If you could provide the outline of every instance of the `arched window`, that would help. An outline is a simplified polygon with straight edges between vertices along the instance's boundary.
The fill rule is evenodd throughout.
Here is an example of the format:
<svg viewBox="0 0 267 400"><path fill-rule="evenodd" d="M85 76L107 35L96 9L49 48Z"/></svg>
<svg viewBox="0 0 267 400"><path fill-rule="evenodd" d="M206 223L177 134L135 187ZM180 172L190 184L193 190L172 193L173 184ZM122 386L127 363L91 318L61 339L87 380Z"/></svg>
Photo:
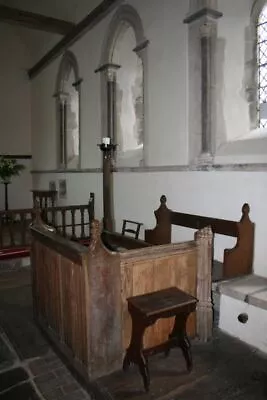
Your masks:
<svg viewBox="0 0 267 400"><path fill-rule="evenodd" d="M267 4L265 4L261 11L259 15L257 27L257 61L258 83L258 122L260 128L267 128Z"/></svg>
<svg viewBox="0 0 267 400"><path fill-rule="evenodd" d="M80 167L80 86L81 80L79 77L77 61L72 52L66 52L63 57L60 65L57 80L56 95L55 93L56 103L58 141L58 164L59 168L70 169L76 169Z"/></svg>
<svg viewBox="0 0 267 400"><path fill-rule="evenodd" d="M102 104L107 104L107 109L103 111L103 136L111 136L111 138L117 145L117 166L138 166L143 164L144 156L143 151L144 145L145 115L145 95L146 49L148 42L145 37L141 19L135 9L128 5L123 5L116 12L111 22L104 42L101 65L96 72L104 72L102 77L103 92L105 97L109 93L108 98L103 98ZM111 89L105 90L106 85Z"/></svg>
<svg viewBox="0 0 267 400"><path fill-rule="evenodd" d="M117 102L116 113L117 140L119 144L122 153L130 152L143 148L144 120L144 96L143 65L142 60L133 50L136 45L135 35L132 26L128 24L124 24L118 36L114 47L112 59L112 64L121 65L117 71L116 80L116 98Z"/></svg>

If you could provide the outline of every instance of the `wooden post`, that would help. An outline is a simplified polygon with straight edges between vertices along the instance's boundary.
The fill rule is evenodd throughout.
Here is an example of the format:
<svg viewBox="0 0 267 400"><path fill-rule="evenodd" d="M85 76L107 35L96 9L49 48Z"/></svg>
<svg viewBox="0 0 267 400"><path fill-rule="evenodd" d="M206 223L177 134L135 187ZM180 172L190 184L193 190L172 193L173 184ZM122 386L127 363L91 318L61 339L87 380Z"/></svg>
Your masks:
<svg viewBox="0 0 267 400"><path fill-rule="evenodd" d="M112 161L112 156L115 149L117 145L111 144L103 144L99 145L99 146L103 154L103 209L104 213L103 222L103 229L110 231L114 231L114 217L113 196Z"/></svg>
<svg viewBox="0 0 267 400"><path fill-rule="evenodd" d="M197 297L199 301L197 307L197 330L198 336L200 341L206 342L212 337L213 317L213 311L211 295L211 283L212 261L212 255L213 235L212 230L210 226L196 232L195 238L197 242L199 250L198 253L197 276Z"/></svg>
<svg viewBox="0 0 267 400"><path fill-rule="evenodd" d="M106 91L107 95L106 98L107 116L106 127L107 133L106 137L109 141L109 143L98 145L103 153L103 207L104 211L103 226L104 229L110 231L114 231L113 189L113 179L112 175L113 159L114 150L116 149L116 145L113 144L116 139L116 70L121 67L116 64L104 64L95 71L96 73L100 72L105 74L106 84Z"/></svg>

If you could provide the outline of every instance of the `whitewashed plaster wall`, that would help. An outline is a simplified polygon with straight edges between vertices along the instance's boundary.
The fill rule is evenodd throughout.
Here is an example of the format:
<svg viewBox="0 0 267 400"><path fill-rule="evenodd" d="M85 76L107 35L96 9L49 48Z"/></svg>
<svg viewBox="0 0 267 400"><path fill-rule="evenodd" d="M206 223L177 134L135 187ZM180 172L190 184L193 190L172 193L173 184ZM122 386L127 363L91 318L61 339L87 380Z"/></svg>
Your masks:
<svg viewBox="0 0 267 400"><path fill-rule="evenodd" d="M223 102L219 102L219 106L224 105L216 110L220 118L220 124L224 131L220 131L220 141L223 142L235 139L248 133L250 128L249 111L248 103L246 99L245 88L246 83L245 74L246 40L246 31L250 24L251 0L238 0L232 1L226 0L219 0L218 5L219 11L223 13L223 17L218 20L217 66L217 78L219 85L217 94L219 98L223 96Z"/></svg>
<svg viewBox="0 0 267 400"><path fill-rule="evenodd" d="M0 25L0 45L1 51L0 74L0 85L1 89L0 104L0 154L8 154L31 155L31 99L30 82L27 75L27 70L30 66L30 59L28 50L21 39L21 30L2 23ZM31 179L31 160L19 160L20 163L25 163L26 169L22 173L20 177L16 177L9 186L9 202L10 208L18 208L29 207L31 203L31 196L30 189L32 188ZM0 209L4 208L4 192L3 185L0 185Z"/></svg>
<svg viewBox="0 0 267 400"><path fill-rule="evenodd" d="M239 0L234 1L226 0L218 0L218 9L223 13L223 17L218 20L218 38L216 52L216 85L217 105L216 146L215 163L267 163L267 136L266 131L259 130L255 130L255 112L256 103L251 100L251 94L249 93L256 84L253 56L255 57L253 50L256 39L255 35L256 31L253 25L253 6L258 1L259 6L254 7L259 10L264 2L260 0Z"/></svg>
<svg viewBox="0 0 267 400"><path fill-rule="evenodd" d="M146 36L150 42L148 50L148 62L147 87L149 87L146 114L147 122L147 155L146 164L151 165L172 165L181 164L187 164L187 28L183 23L183 17L187 11L186 2L179 2L172 0L165 2L155 0L151 8L148 2L132 1L133 5L141 15ZM81 77L83 81L81 87L81 121L82 167L87 168L101 166L101 158L95 150L101 136L101 105L100 75L93 72L99 65L101 59L102 43L111 17L109 16L92 30L78 41L71 49L77 58ZM52 160L45 166L43 161L46 157L45 151L41 157L35 155L40 153L44 136L40 121L44 121L49 131L45 134L50 137L56 134L55 108L51 98L54 93L56 76L59 61L57 60L41 73L32 83L34 115L33 126L33 134L39 146L34 146L34 169L52 168ZM50 154L50 160L53 156L53 149Z"/></svg>
<svg viewBox="0 0 267 400"><path fill-rule="evenodd" d="M264 199L267 195L267 172L240 172L226 171L210 172L206 171L174 172L123 172L114 174L114 196L116 229L120 232L122 225L122 220L126 218L145 223L143 228L150 228L155 226L153 211L158 208L160 195L166 194L170 208L184 212L206 215L220 218L238 220L241 216L241 209L244 202L248 202L251 207L251 219L256 223L254 265L255 273L260 275L267 276L265 241L267 230ZM64 177L67 181L67 204L75 204L82 202L87 202L90 190L96 193L96 218L102 218L102 175L98 173L81 173L65 174L34 174L34 182L38 188L48 187L49 180L53 179L57 181ZM222 261L224 247L233 247L235 240L218 234L215 239L215 258ZM173 233L173 240L181 241L186 240L192 240L194 231L186 228L174 228Z"/></svg>
<svg viewBox="0 0 267 400"><path fill-rule="evenodd" d="M263 199L267 196L266 172L233 172L230 166L230 171L126 172L114 173L115 215L117 230L121 229L122 218L127 218L145 222L145 227L154 226L153 210L158 207L160 194L166 194L171 208L187 212L237 220L241 215L242 204L247 201L251 206L251 218L256 224L255 273L267 276L265 261L265 245L266 229L265 212ZM188 165L188 56L187 39L188 27L182 23L189 9L188 1L179 2L175 0L154 0L152 8L150 1L132 0L131 3L139 13L143 23L146 38L150 41L147 52L148 58L147 84L148 88L148 106L146 110L147 141L146 162L148 167L155 166ZM81 76L83 80L81 90L81 122L82 164L83 172L71 173L53 173L56 163L55 145L56 137L55 103L53 97L59 60L57 60L32 81L33 126L34 184L36 188L48 187L49 180L67 179L67 203L77 203L87 201L90 190L96 192L96 216L102 218L102 174L93 169L101 168L101 155L96 145L101 141L101 94L100 75L93 72L100 64L103 38L112 16L109 16L75 44L71 49L77 58ZM242 83L232 82L237 85L232 90L231 83L231 56L233 49L231 42L235 34L229 35L226 20L219 30L219 37L225 38L223 54L227 62L222 65L223 92L222 105L226 129L225 140L238 136L235 132L244 117L244 106L241 93ZM218 237L215 242L215 256L221 260L224 247L233 245L234 239ZM238 22L237 11L234 6L232 18L230 9L233 1L225 0L226 5L220 9L229 17L230 29ZM175 229L174 240L193 238L193 231ZM235 101L240 103L239 112L231 113L233 92ZM237 51L236 62L244 64L241 52ZM240 32L247 23L247 18ZM237 39L236 46L241 46ZM50 170L49 174L43 171Z"/></svg>

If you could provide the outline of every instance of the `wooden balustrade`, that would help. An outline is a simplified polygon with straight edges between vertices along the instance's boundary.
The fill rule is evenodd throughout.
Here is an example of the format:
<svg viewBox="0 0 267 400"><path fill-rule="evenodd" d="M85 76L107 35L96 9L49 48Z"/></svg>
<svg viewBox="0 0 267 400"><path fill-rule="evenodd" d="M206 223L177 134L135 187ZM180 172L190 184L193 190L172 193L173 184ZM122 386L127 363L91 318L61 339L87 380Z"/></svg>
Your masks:
<svg viewBox="0 0 267 400"><path fill-rule="evenodd" d="M42 217L46 223L53 226L63 236L76 241L85 241L89 239L90 235L90 221L92 221L94 217L94 194L90 192L90 198L88 204L57 207L46 207L41 209ZM25 248L29 249L31 242L31 234L29 228L35 217L35 211L32 207L28 209L18 209L6 211L0 211L0 257L4 250L20 249Z"/></svg>

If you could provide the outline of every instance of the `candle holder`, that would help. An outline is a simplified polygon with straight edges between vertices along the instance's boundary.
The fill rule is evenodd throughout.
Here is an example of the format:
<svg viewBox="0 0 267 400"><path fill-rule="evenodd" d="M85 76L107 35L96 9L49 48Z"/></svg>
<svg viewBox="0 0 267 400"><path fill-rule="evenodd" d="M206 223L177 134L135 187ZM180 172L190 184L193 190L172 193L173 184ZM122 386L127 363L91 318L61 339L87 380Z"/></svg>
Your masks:
<svg viewBox="0 0 267 400"><path fill-rule="evenodd" d="M116 144L108 143L110 144L100 143L102 144L98 144L98 146L103 153L104 159L106 159L111 158L111 157L115 151L117 146Z"/></svg>

